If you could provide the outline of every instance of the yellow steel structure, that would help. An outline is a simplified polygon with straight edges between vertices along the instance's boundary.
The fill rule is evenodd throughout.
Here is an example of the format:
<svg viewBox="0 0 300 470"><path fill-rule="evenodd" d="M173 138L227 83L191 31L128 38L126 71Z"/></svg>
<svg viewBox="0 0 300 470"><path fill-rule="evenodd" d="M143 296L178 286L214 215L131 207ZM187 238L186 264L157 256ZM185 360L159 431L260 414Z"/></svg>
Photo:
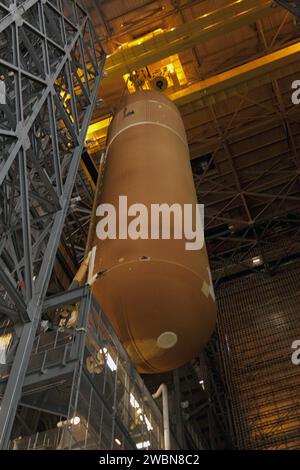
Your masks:
<svg viewBox="0 0 300 470"><path fill-rule="evenodd" d="M238 94L246 93L250 90L285 76L292 74L295 70L299 68L300 50L300 42L297 43L244 64L217 75L196 83L171 94L170 98L180 106L191 103L198 109L203 108L211 104L227 99L231 96Z"/></svg>
<svg viewBox="0 0 300 470"><path fill-rule="evenodd" d="M192 21L178 26L169 30L156 30L151 34L127 44L122 45L113 53L107 57L106 64L106 70L109 80L126 74L172 55L191 48L198 44L203 43L217 36L239 28L244 25L253 23L260 18L271 14L272 0L235 0L225 7L206 13Z"/></svg>
<svg viewBox="0 0 300 470"><path fill-rule="evenodd" d="M89 148L90 153L92 153L96 152L103 143L105 143L107 132L107 130L110 124L112 118L111 117L100 120L94 123L89 126L87 135L86 140L86 144Z"/></svg>
<svg viewBox="0 0 300 470"><path fill-rule="evenodd" d="M265 84L270 83L274 80L292 74L299 69L300 51L300 42L269 54L227 71L191 85L169 95L169 98L179 106L190 104L195 109L200 109L217 102L225 100L234 95L247 93L250 90ZM94 125L94 132L97 132L97 127L101 135L101 139L103 143L110 120L106 119Z"/></svg>

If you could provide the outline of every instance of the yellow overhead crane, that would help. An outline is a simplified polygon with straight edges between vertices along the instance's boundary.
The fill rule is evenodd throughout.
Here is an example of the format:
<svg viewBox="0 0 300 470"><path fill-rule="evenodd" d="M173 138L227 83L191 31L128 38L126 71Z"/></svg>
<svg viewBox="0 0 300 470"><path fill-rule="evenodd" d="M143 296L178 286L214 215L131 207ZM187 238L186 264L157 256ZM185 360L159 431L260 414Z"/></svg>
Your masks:
<svg viewBox="0 0 300 470"><path fill-rule="evenodd" d="M190 104L194 110L204 108L211 104L225 100L234 95L246 93L250 90L271 82L284 76L289 75L299 69L300 51L300 42L275 52L274 52L222 73L188 86L168 96L179 106ZM98 130L101 131L102 143L111 119L107 119L98 122L92 125L93 132L96 136Z"/></svg>
<svg viewBox="0 0 300 470"><path fill-rule="evenodd" d="M157 30L128 44L123 45L107 58L106 64L107 80L126 75L131 72L146 66L213 38L226 32L254 22L260 18L272 14L273 0L235 0L225 7L206 13L192 21L178 26L169 30ZM174 92L169 93L169 97L180 106L188 104L194 109L200 109L238 94L243 94L254 88L290 74L296 70L297 62L300 58L300 42L244 64L196 83L185 86ZM94 149L103 146L110 120L107 118L93 124L88 131L87 141L91 140L95 142ZM93 152L93 142L90 147L90 151Z"/></svg>
<svg viewBox="0 0 300 470"><path fill-rule="evenodd" d="M121 76L177 53L184 51L220 35L237 29L245 25L253 23L258 19L271 14L272 8L273 0L236 0L224 7L204 14L192 21L180 25L174 28L167 30L157 30L150 34L131 43L124 44L107 57L105 70L108 75L107 80Z"/></svg>
<svg viewBox="0 0 300 470"><path fill-rule="evenodd" d="M180 106L185 105L189 103L193 103L193 109L200 109L206 107L211 104L227 99L231 96L246 93L250 90L271 82L284 76L287 76L299 69L300 49L300 42L292 45L259 58L251 61L247 63L201 81L173 93L168 96Z"/></svg>

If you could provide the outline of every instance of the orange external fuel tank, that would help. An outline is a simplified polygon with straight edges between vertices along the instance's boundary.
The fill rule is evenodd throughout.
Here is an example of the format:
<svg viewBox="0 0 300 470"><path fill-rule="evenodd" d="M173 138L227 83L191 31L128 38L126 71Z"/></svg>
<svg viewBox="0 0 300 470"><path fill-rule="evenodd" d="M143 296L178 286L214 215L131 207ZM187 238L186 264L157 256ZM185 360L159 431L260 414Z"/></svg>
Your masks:
<svg viewBox="0 0 300 470"><path fill-rule="evenodd" d="M95 235L96 255L94 271L103 273L93 286L93 293L106 314L133 362L140 373L159 373L180 367L198 355L208 341L214 329L216 320L216 307L205 245L199 251L187 251L185 239L140 239L120 239L117 234L117 239L100 240ZM128 208L133 204L143 204L151 211L151 204L185 205L190 204L196 206L197 202L184 126L178 108L162 93L154 91L144 91L128 96L125 103L117 113L110 127L107 145L107 162L99 204L111 204L118 210L120 196L128 196Z"/></svg>

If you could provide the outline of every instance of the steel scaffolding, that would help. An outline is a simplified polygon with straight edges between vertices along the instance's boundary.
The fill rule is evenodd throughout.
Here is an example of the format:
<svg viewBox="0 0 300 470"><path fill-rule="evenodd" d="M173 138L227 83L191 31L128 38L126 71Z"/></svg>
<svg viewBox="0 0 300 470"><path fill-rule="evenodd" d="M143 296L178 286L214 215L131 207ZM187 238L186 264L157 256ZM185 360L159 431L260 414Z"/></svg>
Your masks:
<svg viewBox="0 0 300 470"><path fill-rule="evenodd" d="M105 55L93 29L90 19L80 0L0 0L0 232L0 327L2 335L9 339L6 356L0 365L0 375L9 363L9 378L2 396L0 415L0 448L7 447L31 352L39 322L62 231L67 213L87 130L97 98L98 88L102 77Z"/></svg>
<svg viewBox="0 0 300 470"><path fill-rule="evenodd" d="M80 289L66 292L49 298L44 305L44 318L49 318L49 328L39 331L36 336L24 382L20 404L22 408L40 411L54 417L53 425L43 432L36 431L31 434L21 425L22 431L14 429L14 434L8 448L43 450L47 449L126 450L140 448L163 449L163 423L162 414L131 362L103 312L92 297L89 286ZM76 326L57 324L50 319L61 317L63 320L65 312L74 311L77 317ZM0 393L7 379L4 373L0 385ZM177 444L172 436L172 448L177 449Z"/></svg>
<svg viewBox="0 0 300 470"><path fill-rule="evenodd" d="M236 439L236 446L240 449L278 450L300 448L300 403L298 391L300 383L299 367L292 362L292 345L300 336L299 317L300 295L299 281L300 267L299 262L283 268L272 278L259 274L219 287L219 328L226 379L229 391L229 398L232 408Z"/></svg>

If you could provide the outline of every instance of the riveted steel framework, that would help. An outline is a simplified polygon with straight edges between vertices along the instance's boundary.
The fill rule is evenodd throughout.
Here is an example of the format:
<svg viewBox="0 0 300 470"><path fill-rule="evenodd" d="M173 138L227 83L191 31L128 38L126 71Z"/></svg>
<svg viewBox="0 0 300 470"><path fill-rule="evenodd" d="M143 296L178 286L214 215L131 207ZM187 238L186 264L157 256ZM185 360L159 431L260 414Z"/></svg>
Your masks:
<svg viewBox="0 0 300 470"><path fill-rule="evenodd" d="M6 360L11 366L9 379L1 402L0 419L0 448L6 448L31 350L41 313L69 205L88 126L96 100L105 59L105 55L97 39L90 19L81 1L75 0L0 0L0 78L1 82L0 127L0 306L1 330L8 329L12 334L12 340Z"/></svg>

